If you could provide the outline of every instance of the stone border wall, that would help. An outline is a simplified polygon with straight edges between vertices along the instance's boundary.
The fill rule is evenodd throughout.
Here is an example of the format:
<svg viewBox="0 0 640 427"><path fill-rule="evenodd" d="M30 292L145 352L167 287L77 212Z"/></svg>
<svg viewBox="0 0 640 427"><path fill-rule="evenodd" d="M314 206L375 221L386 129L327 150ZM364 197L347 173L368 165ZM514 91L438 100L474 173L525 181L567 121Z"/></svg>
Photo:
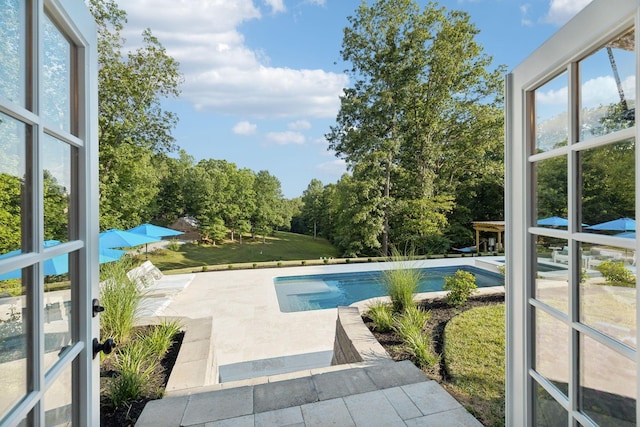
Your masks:
<svg viewBox="0 0 640 427"><path fill-rule="evenodd" d="M212 343L212 333L213 329L211 317L189 320L184 326L185 333L179 353L166 387L166 395L179 395L190 394L192 389L196 390L201 387L218 382L218 368Z"/></svg>
<svg viewBox="0 0 640 427"><path fill-rule="evenodd" d="M369 330L364 323L357 307L346 307L342 306L337 309L338 314L336 324L336 330L333 353L331 365L336 365L361 362L370 362L391 361L392 359Z"/></svg>

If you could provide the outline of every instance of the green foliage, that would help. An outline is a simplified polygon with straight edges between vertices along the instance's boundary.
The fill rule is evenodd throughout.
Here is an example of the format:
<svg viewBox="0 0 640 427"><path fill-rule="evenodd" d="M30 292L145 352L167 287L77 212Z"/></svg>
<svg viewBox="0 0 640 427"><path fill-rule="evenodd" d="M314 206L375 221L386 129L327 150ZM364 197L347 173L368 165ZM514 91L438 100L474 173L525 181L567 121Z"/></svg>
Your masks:
<svg viewBox="0 0 640 427"><path fill-rule="evenodd" d="M506 343L505 322L505 305L499 305L481 307L469 310L453 318L446 326L443 356L447 371L452 379L454 390L465 398L470 410L476 417L483 416L480 420L484 425L498 426L504 425L505 379L505 347Z"/></svg>
<svg viewBox="0 0 640 427"><path fill-rule="evenodd" d="M116 343L121 344L125 343L130 339L139 305L142 297L142 293L126 274L133 266L132 261L125 256L119 261L101 265L100 301L105 308L100 317L101 325L101 336L113 338Z"/></svg>
<svg viewBox="0 0 640 427"><path fill-rule="evenodd" d="M472 274L463 270L457 270L454 276L446 277L445 282L442 289L449 292L446 297L447 303L455 307L459 307L463 305L474 292L477 288L475 281L475 276Z"/></svg>
<svg viewBox="0 0 640 427"><path fill-rule="evenodd" d="M431 337L423 328L430 317L430 313L421 310L415 306L408 306L404 312L396 316L393 328L402 337L405 348L413 355L417 365L422 368L426 368L435 366L440 361L431 348Z"/></svg>
<svg viewBox="0 0 640 427"><path fill-rule="evenodd" d="M618 286L635 287L636 277L629 269L625 268L623 261L616 261L608 260L599 264L596 268L605 278L608 284Z"/></svg>
<svg viewBox="0 0 640 427"><path fill-rule="evenodd" d="M180 249L180 244L179 244L177 239L171 239L167 246L167 249L176 252Z"/></svg>
<svg viewBox="0 0 640 427"><path fill-rule="evenodd" d="M463 196L462 202L471 207L479 206L477 195L488 189L500 188L503 172L502 68L491 70L491 59L474 39L477 30L465 12L447 10L431 2L422 9L413 0L378 0L360 4L344 32L341 55L350 66L347 72L352 83L344 92L335 125L326 136L331 148L347 161L353 174L341 178L329 195L332 200L325 204L333 229L324 232L348 256L370 253L378 248L385 257L391 244L411 244L422 247L425 239L439 234L446 225L459 195ZM501 211L500 196L491 208ZM442 253L438 248L430 248L435 252Z"/></svg>
<svg viewBox="0 0 640 427"><path fill-rule="evenodd" d="M413 298L416 291L423 276L421 270L419 269L405 267L396 269L384 270L382 274L382 282L388 294L391 299L394 312L400 313L413 306L414 302Z"/></svg>
<svg viewBox="0 0 640 427"><path fill-rule="evenodd" d="M155 357L159 362L173 344L173 339L180 331L182 326L180 322L175 320L169 321L165 319L158 325L151 326L149 332L142 333L137 336L136 340L141 341L146 349L148 349L152 357Z"/></svg>
<svg viewBox="0 0 640 427"><path fill-rule="evenodd" d="M368 310L366 314L374 323L374 328L381 332L386 332L390 331L393 327L395 318L394 317L393 308L389 305L380 301L377 301L369 305Z"/></svg>
<svg viewBox="0 0 640 427"><path fill-rule="evenodd" d="M158 372L160 369L159 360L144 340L133 340L117 351L114 357L114 367L117 372L116 376L109 382L108 394L114 407L117 408L132 400L136 400L142 397L147 396L157 395L160 385L160 376Z"/></svg>

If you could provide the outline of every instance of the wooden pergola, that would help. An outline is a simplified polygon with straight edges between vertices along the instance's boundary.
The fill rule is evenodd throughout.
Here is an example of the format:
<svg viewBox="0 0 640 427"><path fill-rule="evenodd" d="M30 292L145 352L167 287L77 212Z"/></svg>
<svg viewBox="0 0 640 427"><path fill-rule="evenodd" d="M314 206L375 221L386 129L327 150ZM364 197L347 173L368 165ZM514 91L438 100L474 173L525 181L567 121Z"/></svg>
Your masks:
<svg viewBox="0 0 640 427"><path fill-rule="evenodd" d="M476 232L476 253L480 253L480 232L489 232L497 234L497 244L496 248L499 250L502 249L503 234L505 229L505 221L475 221L472 222L474 229Z"/></svg>

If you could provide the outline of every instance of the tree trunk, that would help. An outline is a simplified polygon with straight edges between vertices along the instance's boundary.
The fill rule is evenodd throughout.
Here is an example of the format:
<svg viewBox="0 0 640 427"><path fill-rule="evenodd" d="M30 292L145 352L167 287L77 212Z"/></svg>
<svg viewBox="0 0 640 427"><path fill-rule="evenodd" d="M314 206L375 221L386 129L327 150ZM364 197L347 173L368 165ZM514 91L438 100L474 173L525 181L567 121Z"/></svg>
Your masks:
<svg viewBox="0 0 640 427"><path fill-rule="evenodd" d="M318 221L314 220L314 228L313 239L316 240L317 236L317 222Z"/></svg>
<svg viewBox="0 0 640 427"><path fill-rule="evenodd" d="M385 206L384 207L384 222L382 236L382 246L381 250L384 257L388 256L388 248L389 226L389 213L390 205L389 201L390 191L390 181L391 165L391 161L392 160L388 159L386 167L386 175L384 193Z"/></svg>

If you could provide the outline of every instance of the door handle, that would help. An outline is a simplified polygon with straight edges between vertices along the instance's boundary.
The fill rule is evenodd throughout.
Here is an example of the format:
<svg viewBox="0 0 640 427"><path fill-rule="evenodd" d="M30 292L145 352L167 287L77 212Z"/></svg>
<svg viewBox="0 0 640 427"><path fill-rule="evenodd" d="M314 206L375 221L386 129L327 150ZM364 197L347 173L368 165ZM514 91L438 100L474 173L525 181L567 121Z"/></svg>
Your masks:
<svg viewBox="0 0 640 427"><path fill-rule="evenodd" d="M110 354L116 346L115 342L110 338L106 339L102 345L97 338L93 338L93 358L95 359L96 355L101 352L105 354Z"/></svg>
<svg viewBox="0 0 640 427"><path fill-rule="evenodd" d="M100 305L99 300L96 298L92 300L92 317L96 317L99 313L103 312L105 309L104 307Z"/></svg>

